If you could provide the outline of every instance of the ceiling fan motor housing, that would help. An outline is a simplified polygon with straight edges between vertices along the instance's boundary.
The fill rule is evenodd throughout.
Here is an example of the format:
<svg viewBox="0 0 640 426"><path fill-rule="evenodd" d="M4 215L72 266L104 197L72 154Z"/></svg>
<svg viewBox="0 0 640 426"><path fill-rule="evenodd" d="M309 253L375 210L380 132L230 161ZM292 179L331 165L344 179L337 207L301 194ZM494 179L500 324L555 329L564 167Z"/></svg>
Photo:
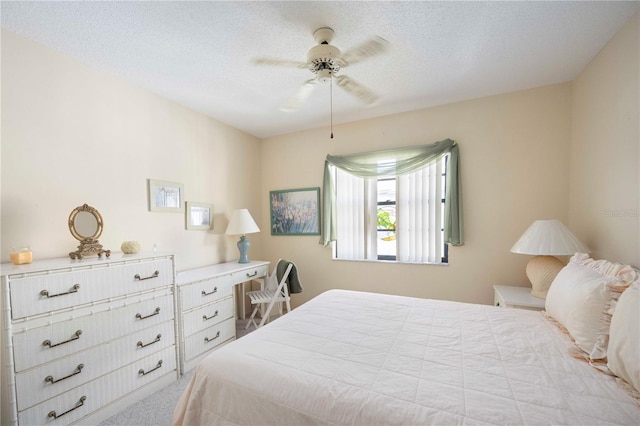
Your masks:
<svg viewBox="0 0 640 426"><path fill-rule="evenodd" d="M338 64L338 60L341 56L341 51L335 46L327 44L320 44L310 49L308 53L308 63L311 64L311 71L318 74L318 78L322 81L325 81L340 70L340 66Z"/></svg>

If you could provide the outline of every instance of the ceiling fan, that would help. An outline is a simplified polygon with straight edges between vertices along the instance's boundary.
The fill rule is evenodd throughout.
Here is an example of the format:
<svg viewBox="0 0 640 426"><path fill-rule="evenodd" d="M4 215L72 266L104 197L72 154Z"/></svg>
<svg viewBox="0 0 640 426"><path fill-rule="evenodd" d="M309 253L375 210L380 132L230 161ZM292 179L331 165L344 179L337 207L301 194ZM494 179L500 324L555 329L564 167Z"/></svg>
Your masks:
<svg viewBox="0 0 640 426"><path fill-rule="evenodd" d="M313 35L318 44L308 51L306 62L285 60L270 58L260 58L254 59L254 64L291 67L303 69L307 69L317 75L313 78L306 81L298 89L279 109L286 112L294 111L302 105L312 92L318 82L330 82L333 78L337 85L367 105L373 105L379 97L364 86L345 75L338 75L339 71L343 68L370 58L386 51L389 45L388 41L380 37L374 37L358 46L343 53L336 47L330 44L335 32L330 28L324 27L316 30Z"/></svg>

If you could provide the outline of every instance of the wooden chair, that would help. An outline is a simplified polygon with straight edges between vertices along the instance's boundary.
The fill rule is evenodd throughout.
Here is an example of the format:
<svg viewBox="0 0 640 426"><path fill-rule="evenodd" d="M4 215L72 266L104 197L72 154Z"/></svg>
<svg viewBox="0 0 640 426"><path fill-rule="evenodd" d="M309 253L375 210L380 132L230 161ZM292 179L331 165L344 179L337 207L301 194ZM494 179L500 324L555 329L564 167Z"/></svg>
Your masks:
<svg viewBox="0 0 640 426"><path fill-rule="evenodd" d="M279 259L271 273L267 278L263 289L255 291L251 291L247 293L254 308L250 317L244 329L248 329L251 324L258 328L263 326L269 317L272 309L276 302L280 303L285 302L287 312L290 312L290 297L287 283L286 282L294 265L291 261L278 282L277 274L278 264L285 260ZM262 318L259 324L256 323L255 316L260 309ZM280 306L280 313L282 316L282 309ZM266 310L261 309L266 305Z"/></svg>

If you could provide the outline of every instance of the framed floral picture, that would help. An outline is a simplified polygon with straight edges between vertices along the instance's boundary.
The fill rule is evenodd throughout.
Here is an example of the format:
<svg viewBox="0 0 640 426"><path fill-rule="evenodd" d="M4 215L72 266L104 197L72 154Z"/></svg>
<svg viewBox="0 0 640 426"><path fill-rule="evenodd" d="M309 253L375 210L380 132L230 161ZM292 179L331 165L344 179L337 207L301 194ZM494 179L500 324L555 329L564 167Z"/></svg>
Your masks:
<svg viewBox="0 0 640 426"><path fill-rule="evenodd" d="M320 235L320 187L314 188L307 188L271 191L270 192L271 235Z"/></svg>

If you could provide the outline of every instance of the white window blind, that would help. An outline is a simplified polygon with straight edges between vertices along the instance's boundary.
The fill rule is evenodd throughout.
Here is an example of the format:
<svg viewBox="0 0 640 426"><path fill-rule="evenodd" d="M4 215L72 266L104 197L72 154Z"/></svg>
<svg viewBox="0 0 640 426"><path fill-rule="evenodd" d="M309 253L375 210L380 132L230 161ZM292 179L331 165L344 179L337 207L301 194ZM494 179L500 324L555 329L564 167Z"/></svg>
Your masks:
<svg viewBox="0 0 640 426"><path fill-rule="evenodd" d="M336 242L336 253L339 258L348 259L366 259L365 216L365 179L351 175L339 169L333 168L336 175L336 208L338 213L337 230L339 237Z"/></svg>
<svg viewBox="0 0 640 426"><path fill-rule="evenodd" d="M442 263L443 252L442 221L444 182L442 178L444 160L440 160L416 171L397 176L396 199L397 216L396 225L396 244L397 254L396 261L414 263ZM338 259L363 260L378 260L377 245L378 232L377 223L377 179L357 177L338 168L332 167L334 175L336 203L336 219L337 235L334 256Z"/></svg>
<svg viewBox="0 0 640 426"><path fill-rule="evenodd" d="M397 212L398 217L396 227L398 244L398 261L405 262L430 263L440 263L442 258L442 199L441 160L431 165L413 172L398 177Z"/></svg>

